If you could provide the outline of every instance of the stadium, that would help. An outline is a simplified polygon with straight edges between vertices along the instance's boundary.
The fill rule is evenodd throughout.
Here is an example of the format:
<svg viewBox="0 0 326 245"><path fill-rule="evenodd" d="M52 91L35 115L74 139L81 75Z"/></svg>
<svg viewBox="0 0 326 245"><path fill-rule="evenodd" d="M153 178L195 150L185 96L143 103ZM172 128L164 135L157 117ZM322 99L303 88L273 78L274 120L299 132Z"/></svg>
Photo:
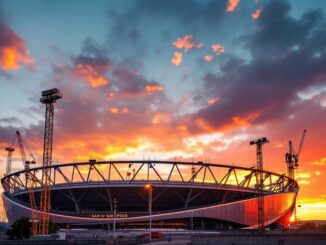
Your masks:
<svg viewBox="0 0 326 245"><path fill-rule="evenodd" d="M51 194L51 206L50 217L53 222L58 224L62 227L112 227L114 222L119 229L128 228L147 228L150 219L154 228L203 229L220 229L257 228L258 203L257 181L260 171L254 168L199 162L153 161L100 161L90 160L89 162L67 163L29 169L12 173L2 178L1 182L4 190L3 197L4 204L9 223L13 223L17 219L23 216L31 217L32 210L29 200L29 193L31 189L27 186L26 176L36 176L36 185L32 189L35 194L36 206L39 207L42 180L41 179L43 168L50 168L51 172L50 184ZM295 201L299 187L296 181L283 174L279 174L267 171L262 171L263 175L264 218L265 226L280 226L287 227L295 205ZM151 212L148 211L151 204Z"/></svg>

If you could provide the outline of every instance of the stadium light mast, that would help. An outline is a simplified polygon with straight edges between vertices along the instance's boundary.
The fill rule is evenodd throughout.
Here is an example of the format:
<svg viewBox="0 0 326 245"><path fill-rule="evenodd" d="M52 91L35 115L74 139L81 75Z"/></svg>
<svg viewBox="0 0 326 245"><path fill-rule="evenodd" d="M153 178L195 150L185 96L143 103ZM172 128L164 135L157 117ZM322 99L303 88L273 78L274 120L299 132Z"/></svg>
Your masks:
<svg viewBox="0 0 326 245"><path fill-rule="evenodd" d="M62 94L59 89L55 88L49 90L43 91L41 95L40 102L46 105L45 120L44 142L43 149L43 162L42 181L42 185L43 189L41 193L40 202L40 210L39 225L38 234L43 235L48 234L49 230L49 213L51 205L50 204L50 186L51 168L48 167L52 164L53 133L54 111L54 104L57 100L62 98Z"/></svg>
<svg viewBox="0 0 326 245"><path fill-rule="evenodd" d="M263 137L250 141L250 145L256 145L257 168L258 172L257 186L258 200L258 227L259 231L264 232L264 225L265 221L264 212L264 198L263 196L264 186L263 167L263 151L262 153L263 144L268 143L269 143L269 140L265 137Z"/></svg>

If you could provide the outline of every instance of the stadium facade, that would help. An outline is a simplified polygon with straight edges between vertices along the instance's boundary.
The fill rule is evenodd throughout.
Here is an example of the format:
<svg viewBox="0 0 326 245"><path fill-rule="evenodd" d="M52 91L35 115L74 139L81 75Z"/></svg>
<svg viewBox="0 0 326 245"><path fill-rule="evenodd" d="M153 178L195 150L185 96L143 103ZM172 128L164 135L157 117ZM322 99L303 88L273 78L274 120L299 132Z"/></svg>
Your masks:
<svg viewBox="0 0 326 245"><path fill-rule="evenodd" d="M100 162L91 161L87 162L51 165L51 211L50 216L52 221L63 226L78 227L90 227L116 224L118 228L143 228L148 227L149 218L151 218L153 227L160 228L209 229L257 228L258 207L257 180L259 171L253 168L198 162L146 161L106 161ZM277 225L288 226L295 204L297 193L299 188L297 182L287 176L263 170L264 182L263 198L264 196L265 226ZM39 206L41 187L41 174L43 166L25 171L16 172L6 176L1 180L4 191L2 196L9 223L13 223L18 218L24 216L31 217L31 211L28 192L34 191L37 206ZM33 176L37 186L31 190L28 186L26 176ZM151 201L153 214L149 215L149 205ZM152 189L152 199L149 194L148 183Z"/></svg>

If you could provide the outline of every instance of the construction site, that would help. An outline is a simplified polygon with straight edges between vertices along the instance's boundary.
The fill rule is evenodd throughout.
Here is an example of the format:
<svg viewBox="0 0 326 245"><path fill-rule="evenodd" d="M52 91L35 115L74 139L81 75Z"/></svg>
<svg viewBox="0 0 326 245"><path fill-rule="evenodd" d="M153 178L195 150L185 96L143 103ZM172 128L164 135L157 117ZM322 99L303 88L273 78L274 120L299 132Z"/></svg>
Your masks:
<svg viewBox="0 0 326 245"><path fill-rule="evenodd" d="M81 242L95 239L104 242L99 244L114 244L117 238L126 239L133 244L151 243L155 241L170 242L173 237L183 242L174 244L245 244L293 244L293 235L277 237L281 234L272 232L286 229L296 221L296 199L299 189L294 170L299 168L299 159L306 133L304 129L296 151L291 140L285 155L287 174L280 174L265 170L263 162L263 146L270 142L265 136L248 142L256 149L256 167L252 168L223 164L218 164L199 161L195 162L146 160L98 161L94 158L86 162L61 163L54 164L52 159L54 127L55 102L64 97L59 89L55 88L41 92L40 102L45 105L45 115L42 163L35 167L36 162L32 153L26 154L24 141L20 132L16 130L16 141L19 149L13 144L5 148L7 155L6 174L1 180L3 191L2 196L9 225L22 217L28 217L31 226L32 242L26 244L33 244L37 241L43 244L41 240L54 240L54 236L49 234L50 223L56 224L65 235L63 240L71 239ZM12 156L15 151L19 151L22 159L22 170L11 172ZM320 241L325 242L326 234L320 234ZM324 244L316 242L310 244Z"/></svg>

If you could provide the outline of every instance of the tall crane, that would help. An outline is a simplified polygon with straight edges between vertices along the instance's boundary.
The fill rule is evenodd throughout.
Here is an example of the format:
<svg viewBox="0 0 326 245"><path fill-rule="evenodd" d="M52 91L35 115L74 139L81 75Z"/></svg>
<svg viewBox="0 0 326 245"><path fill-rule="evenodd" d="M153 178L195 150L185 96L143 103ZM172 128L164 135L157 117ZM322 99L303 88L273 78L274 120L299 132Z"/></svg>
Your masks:
<svg viewBox="0 0 326 245"><path fill-rule="evenodd" d="M12 156L12 152L16 150L12 147L7 147L4 149L8 152L7 161L6 170L5 174L7 175L11 173Z"/></svg>
<svg viewBox="0 0 326 245"><path fill-rule="evenodd" d="M49 90L43 91L41 95L40 102L46 105L45 120L44 142L43 149L43 160L42 183L42 187L43 189L41 193L40 204L40 212L39 221L38 234L43 235L48 234L49 230L49 212L51 207L50 200L50 183L51 171L49 167L52 163L52 158L53 136L54 109L54 104L57 100L62 98L62 94L60 90L55 88Z"/></svg>
<svg viewBox="0 0 326 245"><path fill-rule="evenodd" d="M264 213L264 196L263 198L264 185L263 166L263 151L262 153L263 144L268 143L269 143L269 140L265 137L263 137L250 141L250 145L256 145L257 168L258 172L257 184L258 202L258 229L262 234L264 231L265 216Z"/></svg>
<svg viewBox="0 0 326 245"><path fill-rule="evenodd" d="M33 235L37 235L37 227L38 219L36 211L36 204L34 192L35 183L35 176L33 176L33 174L29 172L30 168L30 164L34 164L36 163L34 158L32 154L31 153L32 161L30 161L26 160L26 156L23 143L22 137L19 131L16 131L16 133L20 150L23 164L24 166L25 174L26 184L29 190L29 197L31 210L31 214L32 220L31 218L32 228L32 233Z"/></svg>
<svg viewBox="0 0 326 245"><path fill-rule="evenodd" d="M302 148L307 130L305 128L302 133L299 145L297 152L295 152L292 142L293 141L289 141L289 150L285 155L285 160L287 165L288 175L290 178L295 179L295 175L294 171L299 167L298 161L299 163L299 158Z"/></svg>
<svg viewBox="0 0 326 245"><path fill-rule="evenodd" d="M299 158L307 131L305 128L302 133L299 145L297 152L295 152L292 142L293 141L289 141L289 150L285 155L285 161L287 165L287 173L289 178L295 179L295 170L298 169L299 165ZM296 200L295 203L293 211L293 215L294 221L297 221L296 208Z"/></svg>

